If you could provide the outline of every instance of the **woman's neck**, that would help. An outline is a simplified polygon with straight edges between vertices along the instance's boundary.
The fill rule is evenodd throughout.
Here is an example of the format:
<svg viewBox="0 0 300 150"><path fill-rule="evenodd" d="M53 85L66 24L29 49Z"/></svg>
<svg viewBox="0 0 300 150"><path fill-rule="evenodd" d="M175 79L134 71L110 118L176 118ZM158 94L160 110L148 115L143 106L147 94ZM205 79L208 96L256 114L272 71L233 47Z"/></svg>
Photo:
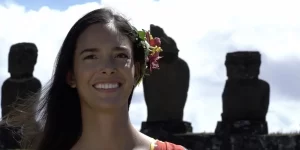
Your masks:
<svg viewBox="0 0 300 150"><path fill-rule="evenodd" d="M88 108L82 108L82 135L76 145L74 150L80 150L108 149L113 150L128 149L132 149L138 145L137 140L139 136L139 132L131 125L128 112L128 108L124 108L124 110L118 110L117 112L113 111L109 112L96 112Z"/></svg>

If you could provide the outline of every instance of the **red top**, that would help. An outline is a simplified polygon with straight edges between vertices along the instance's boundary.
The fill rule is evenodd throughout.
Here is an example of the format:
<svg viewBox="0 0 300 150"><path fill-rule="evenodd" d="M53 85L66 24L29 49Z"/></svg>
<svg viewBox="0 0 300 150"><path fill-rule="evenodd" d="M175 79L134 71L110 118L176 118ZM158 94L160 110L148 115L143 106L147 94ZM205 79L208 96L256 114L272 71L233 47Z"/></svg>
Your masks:
<svg viewBox="0 0 300 150"><path fill-rule="evenodd" d="M155 143L151 144L151 146L150 150L188 150L182 146L167 142L157 141Z"/></svg>

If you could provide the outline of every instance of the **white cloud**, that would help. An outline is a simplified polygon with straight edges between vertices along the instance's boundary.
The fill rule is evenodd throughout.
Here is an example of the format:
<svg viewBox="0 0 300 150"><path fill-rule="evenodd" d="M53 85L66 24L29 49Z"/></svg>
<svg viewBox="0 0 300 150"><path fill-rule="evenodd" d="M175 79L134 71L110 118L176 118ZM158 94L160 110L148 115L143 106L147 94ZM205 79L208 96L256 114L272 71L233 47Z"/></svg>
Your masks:
<svg viewBox="0 0 300 150"><path fill-rule="evenodd" d="M300 37L300 15L299 2L295 0L286 1L280 0L268 0L260 1L256 0L247 2L238 0L213 0L209 1L201 0L188 0L184 1L174 0L161 0L157 2L149 0L102 0L102 5L96 2L73 6L63 11L55 10L45 6L36 11L32 10L26 11L25 7L15 4L0 5L0 63L0 82L9 76L7 72L7 56L10 45L24 41L36 43L39 49L38 63L36 67L35 75L44 83L51 77L54 60L64 38L69 29L77 19L89 11L104 6L111 6L128 17L137 28L149 28L150 23L162 26L170 36L176 40L180 50L180 56L188 62L192 76L188 100L185 110L185 120L192 121L195 132L208 131L213 131L217 122L220 118L221 108L221 95L226 77L225 73L224 62L226 52L238 49L258 49L264 54L263 63L269 59L275 62L289 60L291 56L300 59L300 47L299 43ZM292 98L279 91L274 90L271 94L270 111L268 115L269 126L271 132L281 131L292 131L299 130L300 121L299 116L300 97ZM146 107L143 101L131 106L130 114L135 125L139 128L140 122L146 119ZM267 81L277 72L267 72L262 71L261 75ZM297 75L291 76L285 74L280 78L300 79ZM142 86L140 86L135 93L142 92ZM140 96L136 96L134 101L139 101ZM275 84L274 78L269 84ZM198 79L204 79L210 82L207 82Z"/></svg>

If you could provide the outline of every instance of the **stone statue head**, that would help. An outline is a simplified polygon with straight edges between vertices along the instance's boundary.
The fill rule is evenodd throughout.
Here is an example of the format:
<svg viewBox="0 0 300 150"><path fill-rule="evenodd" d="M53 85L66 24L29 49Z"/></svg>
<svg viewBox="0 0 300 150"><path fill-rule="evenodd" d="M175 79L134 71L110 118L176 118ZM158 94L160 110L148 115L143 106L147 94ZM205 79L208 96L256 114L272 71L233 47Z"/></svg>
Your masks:
<svg viewBox="0 0 300 150"><path fill-rule="evenodd" d="M163 50L160 54L161 57L162 55L162 59L160 59L160 62L171 63L178 59L178 55L179 49L178 51L177 45L174 39L168 36L161 27L151 24L150 26L150 30L151 34L155 37L159 37L161 40L161 47Z"/></svg>
<svg viewBox="0 0 300 150"><path fill-rule="evenodd" d="M167 53L171 53L178 54L179 50L178 51L177 45L174 39L168 36L161 27L151 24L150 26L150 30L151 34L155 37L159 37L161 40L161 46L163 50L163 52Z"/></svg>
<svg viewBox="0 0 300 150"><path fill-rule="evenodd" d="M260 71L261 60L261 56L259 52L257 51L235 51L237 52L233 52L227 53L226 57L225 66L226 66L228 79L251 79L258 78Z"/></svg>
<svg viewBox="0 0 300 150"><path fill-rule="evenodd" d="M34 70L34 67L37 61L38 50L36 45L33 43L28 43L25 42L21 43L13 44L10 48L9 56L8 61L8 72L13 75L19 75L28 74L32 74Z"/></svg>

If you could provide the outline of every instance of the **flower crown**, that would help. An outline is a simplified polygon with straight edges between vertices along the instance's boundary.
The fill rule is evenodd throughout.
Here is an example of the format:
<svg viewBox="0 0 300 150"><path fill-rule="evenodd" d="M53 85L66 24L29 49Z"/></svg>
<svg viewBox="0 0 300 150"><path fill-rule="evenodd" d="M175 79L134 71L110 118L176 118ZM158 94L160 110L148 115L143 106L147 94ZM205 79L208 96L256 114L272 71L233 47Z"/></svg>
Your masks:
<svg viewBox="0 0 300 150"><path fill-rule="evenodd" d="M157 37L153 38L153 37L150 32L151 31L140 30L142 31L137 31L138 33L138 37L140 41L140 45L141 43L143 48L144 48L145 52L146 68L145 72L147 75L147 72L151 73L153 69L159 69L159 66L158 61L161 57L159 55L160 52L162 52L162 48L159 46L161 46L161 42L160 38Z"/></svg>

